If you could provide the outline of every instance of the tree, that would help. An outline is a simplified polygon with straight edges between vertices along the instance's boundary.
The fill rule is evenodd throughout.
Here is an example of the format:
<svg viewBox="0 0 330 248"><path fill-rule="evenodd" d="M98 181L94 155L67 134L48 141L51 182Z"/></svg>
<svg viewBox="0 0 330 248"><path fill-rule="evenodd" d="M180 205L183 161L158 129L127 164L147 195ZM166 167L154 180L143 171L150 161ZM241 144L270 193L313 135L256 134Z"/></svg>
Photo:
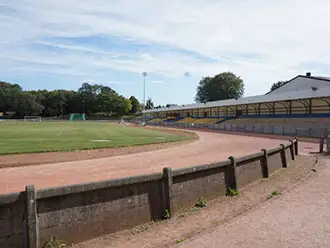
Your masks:
<svg viewBox="0 0 330 248"><path fill-rule="evenodd" d="M16 112L18 105L18 100L22 92L22 88L17 84L11 84L6 82L0 81L0 95L1 93L0 108L1 112L11 111Z"/></svg>
<svg viewBox="0 0 330 248"><path fill-rule="evenodd" d="M213 77L205 77L201 79L197 88L197 92L195 98L195 102L204 102L240 98L244 93L244 84L242 79L234 74L230 72L226 72L218 74Z"/></svg>
<svg viewBox="0 0 330 248"><path fill-rule="evenodd" d="M19 85L0 81L0 112L12 112L16 113L16 117L23 117L26 115L41 115L44 117L48 117L69 115L71 113L86 113L90 115L99 115L110 116L114 115L118 116L139 111L141 108L139 101L133 96L129 99L127 99L109 87L97 84L93 85L86 83L82 84L78 91L66 90L57 90L49 91L45 90L31 91L23 91ZM134 110L132 111L133 104L134 106Z"/></svg>
<svg viewBox="0 0 330 248"><path fill-rule="evenodd" d="M133 113L134 114L140 111L141 111L141 105L138 100L138 99L133 96L132 95L129 99L130 102L132 107L130 113Z"/></svg>
<svg viewBox="0 0 330 248"><path fill-rule="evenodd" d="M114 109L113 109L117 116L121 116L129 113L132 107L131 102L123 96L117 95L114 100Z"/></svg>
<svg viewBox="0 0 330 248"><path fill-rule="evenodd" d="M272 91L280 87L286 83L286 81L278 81L277 83L273 83L273 85L271 87L271 91Z"/></svg>
<svg viewBox="0 0 330 248"><path fill-rule="evenodd" d="M43 109L43 107L37 100L36 96L34 95L30 92L22 92L18 100L18 108L17 115L21 117L23 117L27 115L40 115Z"/></svg>
<svg viewBox="0 0 330 248"><path fill-rule="evenodd" d="M151 98L148 98L146 102L145 110L146 109L153 109L154 108L154 104Z"/></svg>
<svg viewBox="0 0 330 248"><path fill-rule="evenodd" d="M99 86L97 85L91 85L87 83L83 83L81 87L78 90L79 98L81 101L81 103L84 107L84 112L88 114L96 113L100 104L98 100L98 96L101 92L101 90Z"/></svg>

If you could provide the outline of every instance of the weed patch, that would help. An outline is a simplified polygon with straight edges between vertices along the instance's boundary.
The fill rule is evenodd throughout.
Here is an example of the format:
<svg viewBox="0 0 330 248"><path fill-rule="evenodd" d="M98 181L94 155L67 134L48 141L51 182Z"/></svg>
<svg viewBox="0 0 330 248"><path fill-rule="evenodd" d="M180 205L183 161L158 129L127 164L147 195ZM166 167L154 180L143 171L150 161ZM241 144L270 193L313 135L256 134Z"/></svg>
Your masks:
<svg viewBox="0 0 330 248"><path fill-rule="evenodd" d="M171 217L168 209L166 209L164 213L163 219L165 219L166 220L171 218L169 217Z"/></svg>
<svg viewBox="0 0 330 248"><path fill-rule="evenodd" d="M207 201L204 197L200 197L197 201L195 205L196 208L202 208L207 207Z"/></svg>
<svg viewBox="0 0 330 248"><path fill-rule="evenodd" d="M276 196L281 195L281 192L275 190L275 191L272 192L267 198L267 199L271 199L275 197Z"/></svg>
<svg viewBox="0 0 330 248"><path fill-rule="evenodd" d="M47 241L45 245L44 244L43 248L66 248L68 247L66 243L64 241L60 240L56 237L52 236L49 241Z"/></svg>
<svg viewBox="0 0 330 248"><path fill-rule="evenodd" d="M231 196L231 197L239 195L240 193L238 190L230 187L228 191L227 196Z"/></svg>
<svg viewBox="0 0 330 248"><path fill-rule="evenodd" d="M185 241L186 239L185 238L181 238L181 239L176 240L176 243L181 243Z"/></svg>

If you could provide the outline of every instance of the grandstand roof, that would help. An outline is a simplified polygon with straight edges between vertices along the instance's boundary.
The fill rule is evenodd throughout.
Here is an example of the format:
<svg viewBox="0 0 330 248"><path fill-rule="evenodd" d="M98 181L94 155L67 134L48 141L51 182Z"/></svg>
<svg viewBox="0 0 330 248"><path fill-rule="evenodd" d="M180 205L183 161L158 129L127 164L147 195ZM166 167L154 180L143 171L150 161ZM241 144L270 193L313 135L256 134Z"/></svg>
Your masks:
<svg viewBox="0 0 330 248"><path fill-rule="evenodd" d="M217 101L202 103L182 105L180 106L167 107L156 109L146 110L142 113L150 113L166 111L172 111L190 109L202 108L215 107L230 106L248 104L254 104L266 102L273 102L280 101L295 100L312 98L329 97L330 95L330 86L326 87L318 88L316 90L311 88L301 90L284 92L280 94L275 94L261 95L242 98Z"/></svg>

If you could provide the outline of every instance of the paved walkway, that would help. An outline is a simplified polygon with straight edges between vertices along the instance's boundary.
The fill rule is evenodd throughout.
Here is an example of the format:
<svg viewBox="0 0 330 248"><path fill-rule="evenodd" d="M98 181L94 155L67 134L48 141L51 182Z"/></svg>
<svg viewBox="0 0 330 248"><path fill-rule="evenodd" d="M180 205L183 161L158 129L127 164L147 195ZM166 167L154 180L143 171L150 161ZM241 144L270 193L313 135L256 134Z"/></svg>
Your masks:
<svg viewBox="0 0 330 248"><path fill-rule="evenodd" d="M183 243L175 245L174 247L189 248L201 247L214 248L224 247L229 248L312 248L330 248L330 158L324 159L313 175L292 189L288 192L273 200L269 201L261 207L251 211L245 215L237 218L226 224L220 226L210 232L185 241Z"/></svg>

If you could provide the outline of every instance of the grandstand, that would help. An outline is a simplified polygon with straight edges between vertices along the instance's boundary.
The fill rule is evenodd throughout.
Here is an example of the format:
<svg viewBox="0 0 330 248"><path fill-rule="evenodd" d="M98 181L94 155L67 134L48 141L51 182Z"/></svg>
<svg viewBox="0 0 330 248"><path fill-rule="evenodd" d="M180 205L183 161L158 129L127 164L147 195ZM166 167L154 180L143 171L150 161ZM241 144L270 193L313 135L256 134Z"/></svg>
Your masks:
<svg viewBox="0 0 330 248"><path fill-rule="evenodd" d="M256 130L255 126L259 125L268 126L261 130L273 130L282 128L280 133L285 133L284 129L289 126L296 129L295 133L305 128L313 128L313 130L303 131L307 134L319 135L329 128L330 130L330 78L313 76L309 72L305 75L299 75L288 81L280 87L263 95L234 99L201 103L147 110L144 113L151 119L150 124L158 124L184 126L204 127L224 129L237 130L242 130L245 124L245 130Z"/></svg>

